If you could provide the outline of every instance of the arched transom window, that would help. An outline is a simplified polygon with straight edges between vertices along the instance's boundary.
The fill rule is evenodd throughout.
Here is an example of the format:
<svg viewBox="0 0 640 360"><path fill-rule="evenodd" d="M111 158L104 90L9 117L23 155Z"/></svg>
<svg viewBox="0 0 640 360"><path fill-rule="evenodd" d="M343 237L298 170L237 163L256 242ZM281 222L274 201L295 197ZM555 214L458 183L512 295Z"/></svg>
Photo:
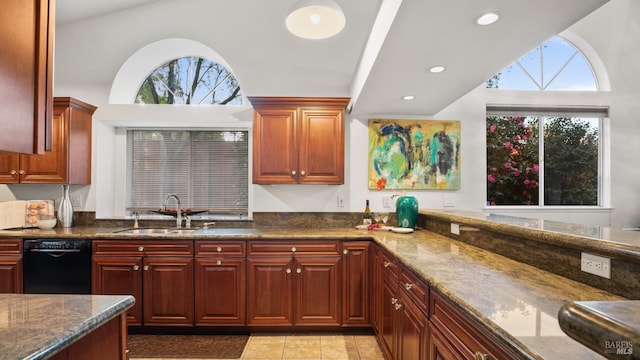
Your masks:
<svg viewBox="0 0 640 360"><path fill-rule="evenodd" d="M237 105L242 104L242 95L237 79L223 66L218 63L199 57L182 57L166 63L156 69L145 79L136 96L135 103L142 104L173 104L196 105L206 104L213 105Z"/></svg>

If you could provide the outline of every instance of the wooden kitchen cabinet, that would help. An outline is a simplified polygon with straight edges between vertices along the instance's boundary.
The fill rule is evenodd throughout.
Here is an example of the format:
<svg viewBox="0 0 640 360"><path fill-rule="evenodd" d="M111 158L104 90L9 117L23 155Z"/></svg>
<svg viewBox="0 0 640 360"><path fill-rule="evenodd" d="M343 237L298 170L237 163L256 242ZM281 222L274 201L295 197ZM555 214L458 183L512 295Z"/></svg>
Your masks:
<svg viewBox="0 0 640 360"><path fill-rule="evenodd" d="M370 300L371 268L371 242L367 241L345 241L342 245L343 249L342 266L342 327L359 326L371 326L371 304Z"/></svg>
<svg viewBox="0 0 640 360"><path fill-rule="evenodd" d="M253 182L257 184L344 184L344 109L348 102L349 98L329 98L249 97L254 109L253 142Z"/></svg>
<svg viewBox="0 0 640 360"><path fill-rule="evenodd" d="M52 150L39 155L28 155L4 154L0 155L0 183L48 183L71 184L91 184L91 141L92 115L97 108L75 99L66 97L67 98L54 98L53 117Z"/></svg>
<svg viewBox="0 0 640 360"><path fill-rule="evenodd" d="M0 21L0 43L2 47L0 54L0 72L2 76L0 83L0 120L2 127L0 134L0 151L30 154L43 153L50 142L51 119L53 72L53 45L55 24L54 20L55 0L2 0L2 21Z"/></svg>
<svg viewBox="0 0 640 360"><path fill-rule="evenodd" d="M0 239L0 293L23 293L22 259L22 239Z"/></svg>
<svg viewBox="0 0 640 360"><path fill-rule="evenodd" d="M93 248L92 293L107 295L133 295L136 299L136 304L127 313L128 325L161 326L194 326L194 262L192 241L144 240L135 241L129 240L94 240L92 244Z"/></svg>
<svg viewBox="0 0 640 360"><path fill-rule="evenodd" d="M429 353L430 359L440 359L444 360L457 359L481 360L508 359L514 359L519 357L488 334L473 324L461 311L457 309L442 296L434 292L430 296L430 332Z"/></svg>
<svg viewBox="0 0 640 360"><path fill-rule="evenodd" d="M246 241L197 240L195 244L195 326L241 326L246 324L246 294L245 290L246 278Z"/></svg>
<svg viewBox="0 0 640 360"><path fill-rule="evenodd" d="M247 307L247 325L252 326L340 326L340 266L341 258L339 254L340 245L339 241L312 242L308 241L284 241L272 242L248 241L247 273L247 291L249 295Z"/></svg>

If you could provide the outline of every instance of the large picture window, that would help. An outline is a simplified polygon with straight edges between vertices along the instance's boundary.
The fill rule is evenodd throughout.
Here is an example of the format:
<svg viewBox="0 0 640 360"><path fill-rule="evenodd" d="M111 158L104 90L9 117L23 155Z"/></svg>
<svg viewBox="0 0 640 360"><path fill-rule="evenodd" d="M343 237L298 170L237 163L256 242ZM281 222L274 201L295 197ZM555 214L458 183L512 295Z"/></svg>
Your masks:
<svg viewBox="0 0 640 360"><path fill-rule="evenodd" d="M183 208L198 209L205 209L210 217L240 219L248 217L248 130L214 131L175 130L127 130L128 183L127 206L129 210L156 210L160 208L166 194L176 193L180 198Z"/></svg>
<svg viewBox="0 0 640 360"><path fill-rule="evenodd" d="M606 109L592 109L563 112L539 110L513 110L488 109L486 122L487 130L487 206L509 205L550 206L599 206L600 202L601 145L602 121L606 114Z"/></svg>

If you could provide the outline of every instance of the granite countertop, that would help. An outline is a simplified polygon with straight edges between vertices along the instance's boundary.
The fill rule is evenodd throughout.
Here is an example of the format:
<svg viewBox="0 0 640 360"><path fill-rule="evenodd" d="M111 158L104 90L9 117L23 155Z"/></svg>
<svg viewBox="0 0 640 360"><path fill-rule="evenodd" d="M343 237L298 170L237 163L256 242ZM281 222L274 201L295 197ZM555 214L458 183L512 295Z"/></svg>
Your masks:
<svg viewBox="0 0 640 360"><path fill-rule="evenodd" d="M48 358L125 311L135 303L133 296L48 295L0 294L0 359L43 359Z"/></svg>
<svg viewBox="0 0 640 360"><path fill-rule="evenodd" d="M564 305L559 314L559 322L562 329L570 336L608 358L619 359L640 359L640 301L619 301L611 302L585 301L583 302L574 302Z"/></svg>
<svg viewBox="0 0 640 360"><path fill-rule="evenodd" d="M218 229L217 233L204 237L181 234L177 235L150 236L116 233L114 228L75 227L67 229L55 229L43 234L43 230L15 231L0 231L0 237L15 237L30 238L43 237L120 239L163 238L178 240L229 238L238 239L310 239L373 240L399 258L402 263L419 275L435 290L451 301L474 322L500 339L523 358L532 359L599 359L600 355L567 336L560 327L557 316L558 312L565 304L577 301L593 301L604 302L624 300L624 298L479 248L430 231L419 229L410 234L399 234L386 231L369 231L350 228L301 228L267 227L239 229ZM463 213L445 214L421 210L421 214L446 218L453 221L463 220L467 226L489 227L493 230L523 232L528 235L542 237L546 241L576 241L581 247L584 241L595 242L595 238L571 233L541 230L513 223L521 220L494 219L490 222ZM616 239L602 239L614 245L614 251L620 251L632 257L640 253L632 242L623 243Z"/></svg>

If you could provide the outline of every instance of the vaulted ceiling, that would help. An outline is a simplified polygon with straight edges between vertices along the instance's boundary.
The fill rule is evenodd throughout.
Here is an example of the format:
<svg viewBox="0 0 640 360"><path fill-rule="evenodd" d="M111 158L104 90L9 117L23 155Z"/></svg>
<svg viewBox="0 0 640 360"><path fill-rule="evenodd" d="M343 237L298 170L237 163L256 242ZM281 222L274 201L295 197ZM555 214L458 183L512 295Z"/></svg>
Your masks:
<svg viewBox="0 0 640 360"><path fill-rule="evenodd" d="M300 39L287 32L283 19L295 0L244 0L222 1L200 0L57 0L56 16L58 29L89 29L93 24L102 31L111 31L103 25L111 23L115 32L124 30L128 35L119 39L128 50L158 36L166 37L184 37L191 33L208 34L208 44L226 60L239 80L245 96L330 96L351 97L350 111L355 114L378 115L428 115L435 114L550 37L561 32L609 0L454 0L337 0L345 13L347 24L344 30L333 38L313 41ZM120 67L108 55L91 59L95 68L104 67L104 72L95 71L73 79L71 74L63 74L68 81L103 83L112 80L113 72L105 70ZM498 11L502 16L497 23L482 28L472 21L487 10ZM429 67L442 64L447 70L438 74L429 73ZM149 26L142 26L132 19L147 19ZM415 95L414 101L402 101L403 95ZM161 32L154 27L166 23ZM144 31L155 32L152 37Z"/></svg>

